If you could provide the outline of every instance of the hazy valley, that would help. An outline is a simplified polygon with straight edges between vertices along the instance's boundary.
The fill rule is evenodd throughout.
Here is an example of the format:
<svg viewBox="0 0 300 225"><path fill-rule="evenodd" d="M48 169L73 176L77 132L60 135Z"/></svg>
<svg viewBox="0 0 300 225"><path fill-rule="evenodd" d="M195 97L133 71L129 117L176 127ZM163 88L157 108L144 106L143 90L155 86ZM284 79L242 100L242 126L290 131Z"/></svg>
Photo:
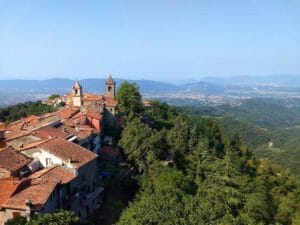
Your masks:
<svg viewBox="0 0 300 225"><path fill-rule="evenodd" d="M130 80L130 82L136 82L139 86L144 99L157 99L165 101L174 105L204 104L209 105L236 104L246 99L255 98L277 98L281 99L288 98L300 98L300 80L298 76L286 75L277 75L273 80L270 76L260 77L245 77L223 78L202 78L201 80L193 82L181 82L184 84L177 84L148 80ZM6 106L21 102L46 99L50 94L57 93L62 95L71 91L70 88L73 84L75 80L57 78L45 80L0 80L0 106ZM103 92L104 88L100 85L106 79L84 79L79 81L86 87L86 92L97 93ZM125 79L116 79L118 85Z"/></svg>

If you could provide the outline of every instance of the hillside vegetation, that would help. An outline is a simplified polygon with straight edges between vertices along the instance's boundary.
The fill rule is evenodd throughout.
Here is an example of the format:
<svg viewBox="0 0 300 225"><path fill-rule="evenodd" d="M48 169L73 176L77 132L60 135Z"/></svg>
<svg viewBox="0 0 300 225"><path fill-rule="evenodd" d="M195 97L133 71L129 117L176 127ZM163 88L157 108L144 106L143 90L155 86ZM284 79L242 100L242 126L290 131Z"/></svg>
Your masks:
<svg viewBox="0 0 300 225"><path fill-rule="evenodd" d="M166 104L155 101L147 108L141 111L139 107L124 107L127 114L126 125L122 131L119 145L122 149L127 161L134 167L136 172L134 176L138 181L139 189L135 198L123 212L118 223L119 225L136 224L142 225L155 224L231 224L235 225L278 224L294 225L299 224L299 197L299 185L297 177L264 159L258 159L240 139L238 134L231 136L219 125L219 121L211 117L201 117L189 119L186 113L181 113L174 108ZM124 97L124 102L128 102L128 93ZM258 143L266 140L257 140Z"/></svg>
<svg viewBox="0 0 300 225"><path fill-rule="evenodd" d="M53 107L42 103L41 101L36 101L38 102L30 102L20 103L15 105L0 109L0 121L9 123L30 115L40 115L54 111Z"/></svg>
<svg viewBox="0 0 300 225"><path fill-rule="evenodd" d="M281 100L267 99L251 99L253 100L248 100L237 106L230 106L228 105L212 107L207 106L203 107L193 107L181 108L181 110L189 114L192 120L198 120L204 116L212 116L217 120L229 137L233 137L237 133L241 138L241 140L255 152L257 156L267 158L276 163L284 167L289 169L296 174L300 174L300 127L299 125L300 111L299 107L300 101L296 99Z"/></svg>

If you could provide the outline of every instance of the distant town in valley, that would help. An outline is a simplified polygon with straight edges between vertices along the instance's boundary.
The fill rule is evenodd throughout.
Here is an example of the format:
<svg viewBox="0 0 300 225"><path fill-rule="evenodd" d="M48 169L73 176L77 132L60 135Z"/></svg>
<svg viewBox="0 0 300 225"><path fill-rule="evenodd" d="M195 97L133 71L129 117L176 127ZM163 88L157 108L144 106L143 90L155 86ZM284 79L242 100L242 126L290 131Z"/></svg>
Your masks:
<svg viewBox="0 0 300 225"><path fill-rule="evenodd" d="M210 105L237 104L246 99L257 98L276 98L280 99L289 98L300 98L300 78L296 75L275 75L273 76L246 76L223 78L214 78L210 77L204 78L199 81L190 82L186 81L179 84L149 80L128 80L133 83L137 83L144 99L155 99L164 101L174 105L182 105L199 104ZM48 96L54 93L65 95L69 88L75 81L70 79L54 78L46 80L2 80L0 83L0 106L6 106L27 101L46 100ZM105 79L84 79L80 81L85 87L86 91L97 94L106 90L98 84L105 82ZM126 79L115 79L119 85Z"/></svg>

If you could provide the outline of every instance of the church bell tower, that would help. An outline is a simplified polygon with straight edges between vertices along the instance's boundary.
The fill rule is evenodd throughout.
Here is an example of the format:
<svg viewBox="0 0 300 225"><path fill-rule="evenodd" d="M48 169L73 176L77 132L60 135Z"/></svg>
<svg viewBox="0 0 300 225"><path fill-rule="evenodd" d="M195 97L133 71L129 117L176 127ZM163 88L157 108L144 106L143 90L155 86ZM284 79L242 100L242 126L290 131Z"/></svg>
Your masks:
<svg viewBox="0 0 300 225"><path fill-rule="evenodd" d="M82 99L83 95L82 91L82 87L79 83L77 79L73 87L73 105L79 107L83 106L82 105Z"/></svg>
<svg viewBox="0 0 300 225"><path fill-rule="evenodd" d="M108 79L106 80L105 85L105 96L115 99L115 82L112 77L111 74L110 74Z"/></svg>

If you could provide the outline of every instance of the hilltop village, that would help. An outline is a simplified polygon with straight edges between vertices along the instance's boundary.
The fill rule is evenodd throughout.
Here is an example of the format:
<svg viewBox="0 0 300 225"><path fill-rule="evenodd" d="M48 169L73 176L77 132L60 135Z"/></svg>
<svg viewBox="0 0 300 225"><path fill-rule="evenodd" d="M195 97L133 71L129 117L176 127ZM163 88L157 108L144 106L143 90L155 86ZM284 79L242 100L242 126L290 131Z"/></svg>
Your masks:
<svg viewBox="0 0 300 225"><path fill-rule="evenodd" d="M102 195L104 189L100 175L99 158L103 158L113 161L118 160L120 153L118 149L112 146L113 137L103 133L103 129L108 126L118 130L120 120L116 116L118 103L115 98L116 90L116 83L110 75L105 84L105 92L103 96L85 93L80 83L77 80L72 89L72 93L67 94L64 100L66 106L55 112L38 116L32 115L9 124L0 123L0 225L4 224L10 219L17 218L21 216L29 218L37 212L43 213L52 212L56 209L63 209L73 211L81 218L85 218L101 205Z"/></svg>

